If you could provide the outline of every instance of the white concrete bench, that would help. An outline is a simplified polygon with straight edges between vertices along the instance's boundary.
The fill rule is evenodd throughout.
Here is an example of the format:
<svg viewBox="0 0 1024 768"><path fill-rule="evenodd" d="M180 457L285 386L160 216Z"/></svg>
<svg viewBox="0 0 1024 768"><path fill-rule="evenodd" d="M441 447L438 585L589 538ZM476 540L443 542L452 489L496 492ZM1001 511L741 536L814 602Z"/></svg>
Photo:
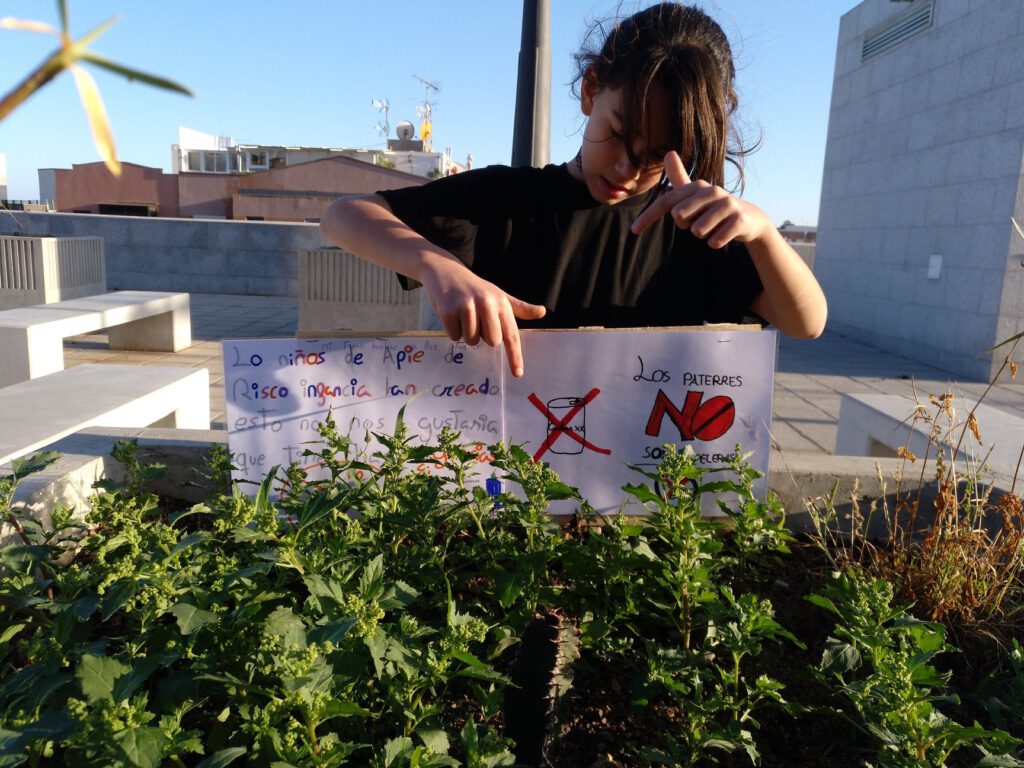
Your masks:
<svg viewBox="0 0 1024 768"><path fill-rule="evenodd" d="M63 437L92 426L116 427L171 426L184 429L210 429L208 369L171 366L84 364L0 389L0 465L44 447Z"/></svg>
<svg viewBox="0 0 1024 768"><path fill-rule="evenodd" d="M139 291L118 291L79 299L0 311L0 387L45 375L63 369L63 339L108 328L109 347L115 349L178 351L191 345L191 329L188 294Z"/></svg>
<svg viewBox="0 0 1024 768"><path fill-rule="evenodd" d="M928 440L932 425L920 419L911 427L914 404L905 396L880 394L843 394L840 407L835 455L892 457L900 447L905 447L918 457L935 456L935 447L928 451ZM979 447L969 431L962 441L957 459L961 461L973 459L980 462L988 454L990 465L1012 472L1018 460L1024 439L1024 419L983 403L975 411L982 443ZM955 398L956 424L963 424L975 403ZM939 421L940 436L945 436L949 426L944 414ZM933 417L938 408L926 403L929 415ZM962 429L961 425L953 431L954 445ZM954 446L950 444L946 450L947 460Z"/></svg>

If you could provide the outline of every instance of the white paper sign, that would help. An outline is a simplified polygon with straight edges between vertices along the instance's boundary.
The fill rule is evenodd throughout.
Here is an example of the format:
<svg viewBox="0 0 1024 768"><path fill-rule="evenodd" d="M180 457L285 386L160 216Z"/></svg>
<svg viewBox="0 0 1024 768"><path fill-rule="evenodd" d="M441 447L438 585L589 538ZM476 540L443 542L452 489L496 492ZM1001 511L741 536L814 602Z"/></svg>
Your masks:
<svg viewBox="0 0 1024 768"><path fill-rule="evenodd" d="M645 480L628 466L654 468L668 443L692 446L701 464L713 467L728 464L738 442L754 468L767 475L770 446L769 432L776 351L776 332L698 330L523 331L526 376L516 379L508 374L504 350L451 342L442 335L385 338L232 340L224 341L225 381L229 443L239 480L260 481L272 467L302 460L302 451L320 444L316 428L330 412L339 430L362 447L367 432L392 432L399 409L405 406L405 424L428 445L445 425L462 433L462 442L474 444L481 464L480 483L489 476L487 447L500 440L521 444L536 460L548 462L564 481L577 487L597 510L614 510L626 499L620 486ZM436 471L430 462L411 469L426 472ZM318 477L315 464L309 464L310 477ZM767 487L767 476L759 485L762 497Z"/></svg>
<svg viewBox="0 0 1024 768"><path fill-rule="evenodd" d="M596 509L616 508L623 500L622 485L647 481L628 465L651 469L659 463L666 443L691 446L706 467L728 464L738 442L744 453L752 452L751 465L767 476L770 447L769 433L776 345L775 332L658 331L630 332L608 330L600 332L555 332L530 334L526 342L527 376L505 379L506 441L525 444L535 459L548 462L564 481L585 490L584 495Z"/></svg>

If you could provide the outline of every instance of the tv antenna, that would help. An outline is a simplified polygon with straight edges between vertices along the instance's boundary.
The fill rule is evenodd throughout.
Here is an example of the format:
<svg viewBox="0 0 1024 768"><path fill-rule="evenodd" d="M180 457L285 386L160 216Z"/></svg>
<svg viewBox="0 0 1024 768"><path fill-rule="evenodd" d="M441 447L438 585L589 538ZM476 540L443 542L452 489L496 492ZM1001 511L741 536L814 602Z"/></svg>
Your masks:
<svg viewBox="0 0 1024 768"><path fill-rule="evenodd" d="M390 131L390 126L388 120L389 101L385 98L381 99L371 99L372 106L378 110L378 112L383 114L383 122L378 122L376 126L376 130L380 136L386 137Z"/></svg>
<svg viewBox="0 0 1024 768"><path fill-rule="evenodd" d="M439 92L441 87L414 74L413 77L421 82L424 87L425 93L424 103L417 108L417 116L424 120L430 121L432 114L432 107L430 103L430 94L431 90Z"/></svg>

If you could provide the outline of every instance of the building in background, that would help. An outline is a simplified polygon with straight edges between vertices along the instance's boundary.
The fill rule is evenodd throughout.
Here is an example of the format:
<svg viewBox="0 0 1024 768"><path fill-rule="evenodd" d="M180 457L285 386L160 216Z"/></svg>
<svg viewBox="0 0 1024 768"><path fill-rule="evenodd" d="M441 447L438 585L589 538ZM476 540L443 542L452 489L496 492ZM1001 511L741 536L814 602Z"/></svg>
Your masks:
<svg viewBox="0 0 1024 768"><path fill-rule="evenodd" d="M430 179L441 177L464 169L452 160L450 150L440 153L424 149L424 142L409 135L387 141L387 149L318 148L265 145L236 144L232 138L216 136L181 127L179 131L179 143L172 146L172 173L234 174L263 172L320 160L344 157Z"/></svg>
<svg viewBox="0 0 1024 768"><path fill-rule="evenodd" d="M1024 242L1015 232L1010 217L1024 217L1024 6L1017 0L864 0L841 18L831 103L814 268L829 300L829 326L845 335L974 378L989 378L1006 355L987 350L1024 329Z"/></svg>
<svg viewBox="0 0 1024 768"><path fill-rule="evenodd" d="M8 197L8 191L6 158L5 154L0 153L0 200L5 201Z"/></svg>
<svg viewBox="0 0 1024 768"><path fill-rule="evenodd" d="M816 240L817 231L817 227L813 226L804 226L796 225L787 220L777 229L785 240L790 243L809 243L813 244Z"/></svg>
<svg viewBox="0 0 1024 768"><path fill-rule="evenodd" d="M812 270L814 269L814 259L817 228L813 226L805 226L795 225L787 219L778 229L783 238Z"/></svg>
<svg viewBox="0 0 1024 768"><path fill-rule="evenodd" d="M258 145L238 145L228 139L183 128L179 130L179 143L172 146L172 172L124 162L120 179L111 175L102 162L73 165L71 169L39 169L40 198L52 201L57 211L122 215L279 221L318 221L327 205L338 197L423 184L428 180L464 170L451 160L451 153L424 152L423 142L409 138L389 141L387 150L336 149Z"/></svg>

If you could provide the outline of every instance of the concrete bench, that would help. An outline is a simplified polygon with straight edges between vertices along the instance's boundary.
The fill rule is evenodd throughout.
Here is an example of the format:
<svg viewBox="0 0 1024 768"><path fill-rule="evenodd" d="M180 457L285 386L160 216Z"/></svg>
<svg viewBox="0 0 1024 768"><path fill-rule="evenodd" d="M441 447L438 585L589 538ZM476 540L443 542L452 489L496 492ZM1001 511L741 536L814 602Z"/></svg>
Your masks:
<svg viewBox="0 0 1024 768"><path fill-rule="evenodd" d="M188 293L117 291L85 298L0 311L0 387L63 370L63 339L108 328L110 349L178 351L191 345L191 330Z"/></svg>
<svg viewBox="0 0 1024 768"><path fill-rule="evenodd" d="M910 399L897 395L875 394L843 394L840 407L835 455L892 457L900 447L905 447L918 457L935 456L935 447L928 451L928 437L933 425L920 419L911 427L914 404ZM981 460L988 454L990 465L1012 471L1018 460L1024 439L1024 419L983 403L975 411L982 443L979 447L969 431L960 445L958 461ZM957 398L954 402L957 424L963 424L975 403ZM953 432L953 444L945 448L948 459L963 427L958 425ZM939 423L941 437L948 432L948 422L943 414ZM934 417L937 407L927 404L929 416Z"/></svg>
<svg viewBox="0 0 1024 768"><path fill-rule="evenodd" d="M92 426L119 427L170 426L185 429L210 429L209 374L206 369L171 366L84 364L0 389L0 411L3 428L0 432L0 465L49 445L58 439Z"/></svg>

